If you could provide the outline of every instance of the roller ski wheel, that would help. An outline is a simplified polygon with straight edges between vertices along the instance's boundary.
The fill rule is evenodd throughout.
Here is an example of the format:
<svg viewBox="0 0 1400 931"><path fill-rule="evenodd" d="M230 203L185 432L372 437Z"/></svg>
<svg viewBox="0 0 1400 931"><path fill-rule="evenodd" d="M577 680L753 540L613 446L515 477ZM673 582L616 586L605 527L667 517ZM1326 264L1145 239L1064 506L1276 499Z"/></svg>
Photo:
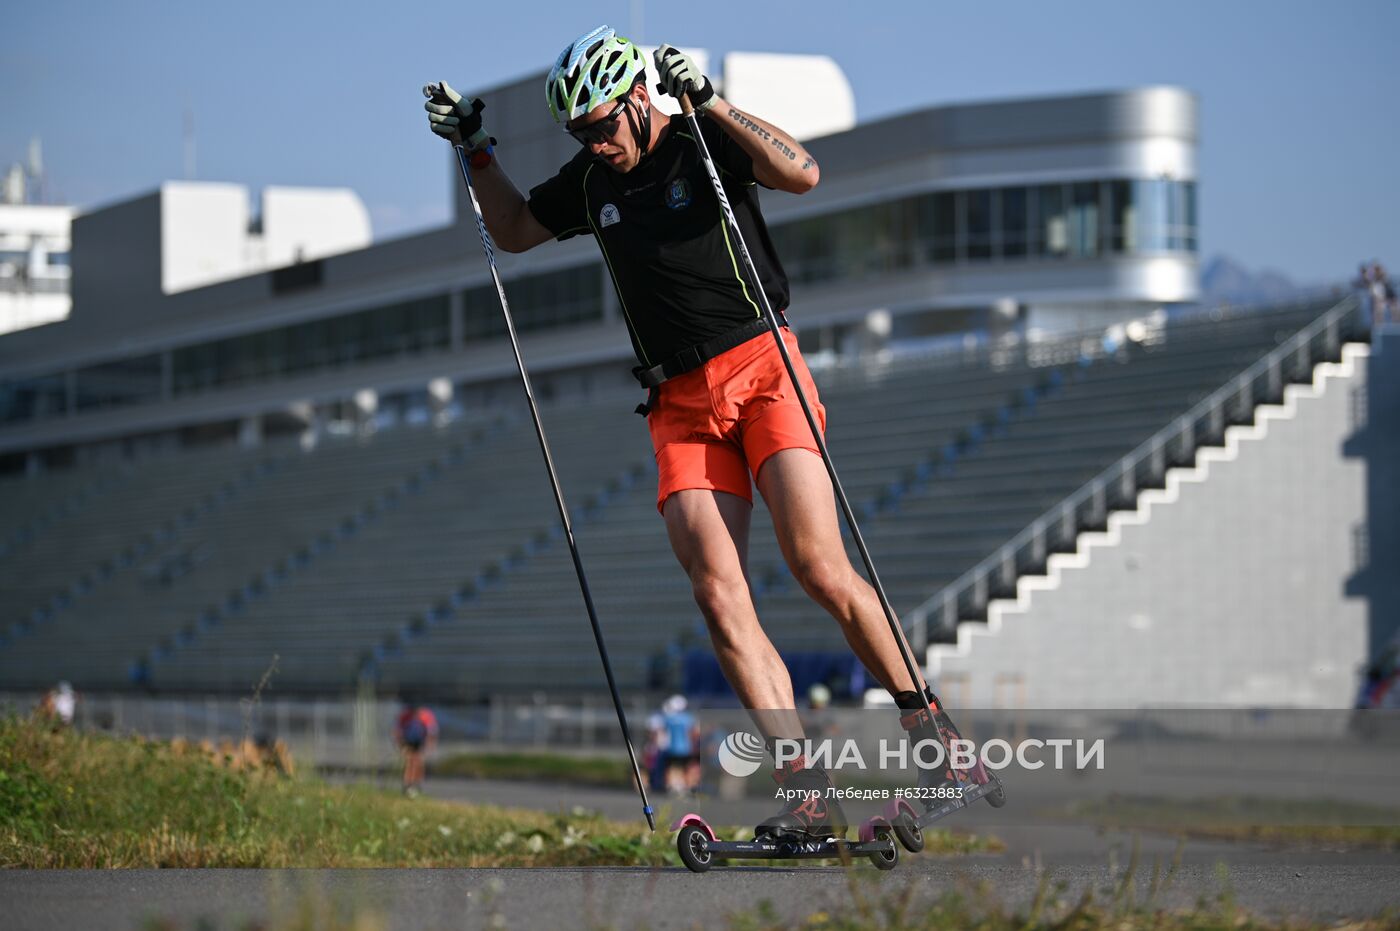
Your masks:
<svg viewBox="0 0 1400 931"><path fill-rule="evenodd" d="M877 869L884 871L893 870L899 863L899 846L891 836L890 829L882 828L875 833L875 841L887 843L887 850L869 853L869 857Z"/></svg>
<svg viewBox="0 0 1400 931"><path fill-rule="evenodd" d="M914 807L904 800L893 800L887 804L884 813L884 819L891 827L897 840L909 853L920 853L924 848L926 843L919 820L919 814Z"/></svg>
<svg viewBox="0 0 1400 931"><path fill-rule="evenodd" d="M873 818L862 824L860 831L860 847L869 848L864 851L877 869L884 871L893 870L899 863L899 846L896 842L891 824L882 818Z"/></svg>
<svg viewBox="0 0 1400 931"><path fill-rule="evenodd" d="M916 819L905 818L891 825L896 837L904 848L912 853L919 853L925 848L925 839Z"/></svg>
<svg viewBox="0 0 1400 931"><path fill-rule="evenodd" d="M709 870L715 861L711 851L709 833L704 829L692 823L682 827L677 837L677 849L681 860L688 869L696 873L703 873Z"/></svg>

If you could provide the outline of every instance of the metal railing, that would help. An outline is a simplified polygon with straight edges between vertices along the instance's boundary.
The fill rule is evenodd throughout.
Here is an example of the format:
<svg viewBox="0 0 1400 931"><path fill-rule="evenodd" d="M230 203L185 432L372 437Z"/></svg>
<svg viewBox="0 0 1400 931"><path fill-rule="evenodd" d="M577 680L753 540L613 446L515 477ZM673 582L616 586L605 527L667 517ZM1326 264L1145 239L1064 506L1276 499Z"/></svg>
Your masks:
<svg viewBox="0 0 1400 931"><path fill-rule="evenodd" d="M0 293L11 294L67 294L70 290L70 282L68 277L50 276L16 276L0 275Z"/></svg>
<svg viewBox="0 0 1400 931"><path fill-rule="evenodd" d="M991 339L984 333L961 333L918 340L904 340L877 351L848 354L805 350L807 363L823 386L871 383L909 371L985 369L999 370L1011 367L1049 367L1092 361L1116 354L1120 349L1154 347L1166 343L1169 331L1185 332L1194 327L1245 325L1259 320L1261 314L1287 313L1309 306L1342 299L1348 292L1344 287L1335 284L1304 291L1285 304L1275 300L1262 305L1231 303L1203 305L1167 316L1162 314L1149 315L1133 323L1085 325L1074 329L1029 334L1016 330ZM1130 337L1128 333L1134 326L1139 331Z"/></svg>
<svg viewBox="0 0 1400 931"><path fill-rule="evenodd" d="M1281 398L1286 382L1306 380L1316 362L1337 357L1344 338L1369 330L1369 322L1362 318L1356 296L1345 297L1309 324L1043 514L1005 544L904 616L905 629L916 649L926 650L931 632L949 635L963 618L982 618L992 598L1014 594L1018 576L1044 566L1051 552L1074 550L1080 530L1105 527L1110 511L1134 506L1139 489L1163 485L1168 468L1193 462L1198 446L1221 443L1228 425L1252 422L1256 405Z"/></svg>

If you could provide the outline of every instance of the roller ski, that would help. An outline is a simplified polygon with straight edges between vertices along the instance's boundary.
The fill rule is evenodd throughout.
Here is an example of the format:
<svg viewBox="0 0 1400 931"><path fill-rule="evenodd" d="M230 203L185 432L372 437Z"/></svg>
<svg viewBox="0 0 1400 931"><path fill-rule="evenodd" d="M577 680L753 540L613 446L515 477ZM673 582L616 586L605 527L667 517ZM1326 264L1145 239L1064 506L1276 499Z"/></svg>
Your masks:
<svg viewBox="0 0 1400 931"><path fill-rule="evenodd" d="M886 806L883 820L890 824L894 836L909 852L919 852L924 846L922 829L983 798L995 809L1006 805L1006 795L1000 779L978 760L965 767L954 767L951 760L952 742L962 738L934 693L926 688L923 698L927 700L928 710L915 692L902 693L895 698L902 711L901 725L908 735L912 747L931 740L942 745L944 752L942 765L935 768L919 768L918 796L914 800L894 799Z"/></svg>
<svg viewBox="0 0 1400 931"><path fill-rule="evenodd" d="M718 839L713 829L699 815L690 813L677 820L671 827L677 831L677 848L682 862L693 872L704 873L717 861L743 859L839 859L846 863L857 857L868 857L879 870L891 870L897 865L899 857L898 845L894 842L892 826L883 818L872 818L861 825L859 842L850 842L843 837L794 834L757 838L752 841L723 841Z"/></svg>
<svg viewBox="0 0 1400 931"><path fill-rule="evenodd" d="M840 804L828 794L832 786L829 776L819 768L808 768L801 759L787 763L774 773L774 781L788 793L783 809L754 828L754 841L721 841L703 818L693 813L684 815L671 826L677 832L677 848L683 863L694 872L705 872L718 860L741 859L837 859L848 862L857 857L867 857L881 870L893 869L898 864L898 848L894 841L892 827L884 818L872 818L861 825L857 842L848 842L846 818Z"/></svg>

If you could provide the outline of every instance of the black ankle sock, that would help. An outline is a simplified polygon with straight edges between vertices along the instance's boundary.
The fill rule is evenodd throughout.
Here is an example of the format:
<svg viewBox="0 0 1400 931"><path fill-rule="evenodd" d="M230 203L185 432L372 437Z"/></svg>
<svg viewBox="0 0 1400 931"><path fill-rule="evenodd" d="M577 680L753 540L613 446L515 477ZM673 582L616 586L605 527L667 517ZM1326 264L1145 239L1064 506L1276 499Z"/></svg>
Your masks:
<svg viewBox="0 0 1400 931"><path fill-rule="evenodd" d="M937 707L936 700L931 688L925 687L922 699L918 692L912 690L895 693L893 697L896 705L901 710L910 710L921 709L925 706L923 699L926 699L931 707Z"/></svg>

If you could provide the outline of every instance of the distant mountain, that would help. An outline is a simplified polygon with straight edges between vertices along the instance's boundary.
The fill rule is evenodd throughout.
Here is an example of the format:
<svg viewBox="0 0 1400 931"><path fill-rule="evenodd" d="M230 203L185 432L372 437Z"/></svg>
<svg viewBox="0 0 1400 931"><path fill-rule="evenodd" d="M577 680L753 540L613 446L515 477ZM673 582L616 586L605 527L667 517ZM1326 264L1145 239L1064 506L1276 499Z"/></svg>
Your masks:
<svg viewBox="0 0 1400 931"><path fill-rule="evenodd" d="M1272 270L1251 271L1242 264L1228 256L1218 255L1208 260L1202 267L1200 282L1203 303L1209 304L1224 301L1232 303L1270 302L1289 298L1315 288L1298 284L1282 273Z"/></svg>

